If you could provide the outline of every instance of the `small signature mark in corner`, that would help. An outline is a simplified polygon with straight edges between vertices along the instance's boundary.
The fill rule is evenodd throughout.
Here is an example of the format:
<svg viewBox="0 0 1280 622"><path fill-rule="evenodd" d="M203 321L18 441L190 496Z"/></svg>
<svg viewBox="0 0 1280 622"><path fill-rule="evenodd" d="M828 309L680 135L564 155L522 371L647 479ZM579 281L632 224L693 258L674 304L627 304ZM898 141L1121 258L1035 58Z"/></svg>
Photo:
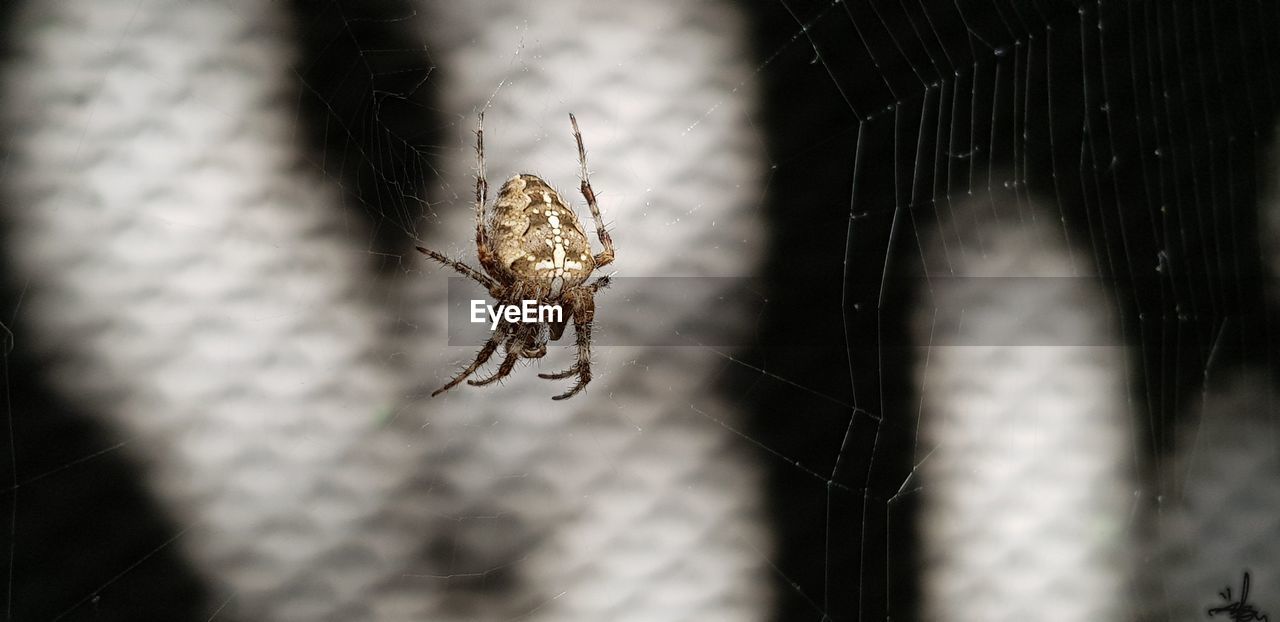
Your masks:
<svg viewBox="0 0 1280 622"><path fill-rule="evenodd" d="M1239 600L1233 600L1231 587L1227 587L1218 594L1228 604L1218 607L1209 608L1206 613L1210 617L1215 617L1220 613L1225 613L1231 622L1248 622L1252 621L1269 622L1268 616L1260 612L1253 606L1247 603L1247 598L1249 594L1250 580L1249 574L1246 570L1243 577Z"/></svg>

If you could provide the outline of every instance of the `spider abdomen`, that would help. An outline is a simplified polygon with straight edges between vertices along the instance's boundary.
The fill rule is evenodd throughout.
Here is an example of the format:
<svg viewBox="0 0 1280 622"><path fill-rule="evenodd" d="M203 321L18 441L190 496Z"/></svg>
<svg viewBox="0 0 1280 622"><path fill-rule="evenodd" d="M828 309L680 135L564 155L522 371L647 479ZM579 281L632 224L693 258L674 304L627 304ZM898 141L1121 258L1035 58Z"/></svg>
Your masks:
<svg viewBox="0 0 1280 622"><path fill-rule="evenodd" d="M553 188L538 176L526 173L513 176L504 183L498 194L490 227L490 245L501 269L510 280L539 285L552 292L582 284L595 268L587 236L576 214Z"/></svg>

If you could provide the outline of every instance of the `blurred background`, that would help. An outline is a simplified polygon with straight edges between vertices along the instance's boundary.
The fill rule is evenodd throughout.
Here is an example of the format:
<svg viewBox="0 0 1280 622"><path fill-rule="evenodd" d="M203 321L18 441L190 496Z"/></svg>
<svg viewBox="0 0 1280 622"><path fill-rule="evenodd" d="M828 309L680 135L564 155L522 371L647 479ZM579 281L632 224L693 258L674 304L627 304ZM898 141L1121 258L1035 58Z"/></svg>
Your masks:
<svg viewBox="0 0 1280 622"><path fill-rule="evenodd" d="M3 613L10 620L1193 620L1248 610L1280 616L1280 468L1275 324L1280 247L1273 132L1277 115L1280 8L1269 3L998 1L553 2L61 0L4 5L0 83L0 322L3 326ZM477 347L449 345L449 273L412 251L422 244L473 264L474 127L483 111L490 187L521 171L546 177L585 216L567 113L577 114L605 219L617 244L616 285L597 296L596 380L572 401L551 402L565 387L535 376L569 366L573 348L560 347L496 385L427 396L473 358Z"/></svg>

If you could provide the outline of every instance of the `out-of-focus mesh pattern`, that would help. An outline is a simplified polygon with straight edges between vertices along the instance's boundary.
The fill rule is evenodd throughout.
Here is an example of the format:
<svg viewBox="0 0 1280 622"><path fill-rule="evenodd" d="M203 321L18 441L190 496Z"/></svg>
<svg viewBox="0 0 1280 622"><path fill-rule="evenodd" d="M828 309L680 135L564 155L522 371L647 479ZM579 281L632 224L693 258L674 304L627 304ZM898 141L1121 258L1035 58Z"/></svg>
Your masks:
<svg viewBox="0 0 1280 622"><path fill-rule="evenodd" d="M1204 375L1201 395L1181 420L1175 454L1160 463L1162 481L1171 482L1170 494L1159 500L1152 550L1153 570L1143 581L1153 595L1149 617L1173 619L1206 619L1207 610L1241 601L1245 571L1250 575L1247 603L1255 612L1275 618L1280 605L1280 493L1280 393L1276 393L1275 376L1250 366L1213 365L1212 357ZM1280 203L1277 199L1276 176L1274 172L1257 214L1262 228L1263 261L1271 270L1270 295L1273 300L1280 292ZM1230 619L1227 612L1219 612L1216 619ZM1214 597L1229 590L1230 599ZM1272 160L1277 151L1271 146Z"/></svg>
<svg viewBox="0 0 1280 622"><path fill-rule="evenodd" d="M1205 619L1208 610L1242 600L1244 574L1248 571L1250 584L1245 604L1274 619L1280 610L1280 498L1280 397L1273 372L1253 366L1222 365L1210 356L1199 399L1191 401L1178 429L1176 452L1160 463L1162 481L1171 483L1169 492L1159 500L1150 576L1146 577L1145 585L1154 595L1151 616L1176 620ZM1270 148L1272 173L1259 207L1263 260L1271 272L1267 287L1271 300L1280 300L1280 190L1275 145ZM1227 612L1219 612L1216 619L1229 619Z"/></svg>
<svg viewBox="0 0 1280 622"><path fill-rule="evenodd" d="M30 2L15 22L15 55L3 71L4 121L9 146L7 251L27 289L22 326L61 392L124 428L160 499L188 530L178 540L227 601L219 617L261 620L639 620L752 620L765 616L771 600L756 469L720 424L736 416L706 385L725 360L708 349L597 348L597 379L583 395L560 405L547 399L564 388L521 368L500 387L457 389L431 402L423 397L474 355L473 349L444 347L446 272L413 255L399 269L373 268L366 231L339 208L338 183L298 155L295 56L290 25L277 2ZM761 153L749 134L747 97L724 98L729 89L752 89L741 19L722 4L504 3L422 7L423 37L442 69L444 113L459 118L457 156L444 158L443 179L427 181L438 223L426 245L470 258L470 128L475 112L488 101L490 182L534 168L565 190L576 185L576 163L566 112L578 113L592 161L595 185L618 244L617 272L628 275L750 274L761 249L756 211ZM598 297L598 314L617 304L643 305L668 318L701 316L714 291L668 299L620 288ZM542 371L569 364L568 354L556 352Z"/></svg>
<svg viewBox="0 0 1280 622"><path fill-rule="evenodd" d="M1192 400L1178 430L1176 452L1161 462L1161 480L1172 483L1168 494L1160 499L1152 544L1152 569L1143 586L1153 594L1150 616L1154 619L1191 620L1206 619L1207 610L1241 601L1245 572L1250 574L1250 587L1245 604L1274 619L1280 611L1280 461L1280 397L1273 375L1263 368L1216 365L1212 356L1205 371L1200 400ZM1273 172L1259 209L1263 258L1272 270L1268 293L1274 301L1280 293L1280 204L1276 183L1280 176ZM1213 596L1229 590L1230 599ZM1227 613L1219 612L1215 619L1230 619ZM1272 170L1276 169L1274 144Z"/></svg>
<svg viewBox="0 0 1280 622"><path fill-rule="evenodd" d="M1273 616L1280 606L1280 505L1280 398L1264 374L1229 372L1221 379L1212 374L1215 386L1205 394L1202 408L1181 430L1177 455L1165 465L1178 490L1162 501L1158 517L1158 574L1161 608L1151 614L1175 620L1205 619L1207 609L1240 600L1244 573L1249 571L1251 584L1247 602L1259 612ZM1214 596L1230 587L1232 600ZM1230 619L1224 612L1217 619Z"/></svg>
<svg viewBox="0 0 1280 622"><path fill-rule="evenodd" d="M439 467L460 499L484 499L516 518L527 517L526 537L546 545L520 550L522 570L539 589L525 605L547 620L760 619L768 615L767 539L763 534L755 470L734 449L717 420L734 420L726 402L705 388L725 359L705 348L596 347L598 376L583 399L552 407L548 398L565 387L536 378L530 369L515 373L498 392L465 387L442 395L445 405L431 418L433 454L452 456ZM581 124L595 189L618 250L617 261L606 269L621 276L744 275L754 270L763 249L754 189L762 180L761 153L743 105L752 97L723 97L739 83L752 90L750 56L739 46L746 36L744 20L720 3L629 3L620 1L585 5L567 2L434 3L424 21L426 39L440 42L442 66L468 69L447 72L440 89L442 106L470 129L476 111L486 106L486 159L492 188L516 172L534 171L559 188L591 229L589 213L577 192L577 157L567 117L573 111ZM455 194L440 196L442 225L427 240L427 246L470 256L472 150L466 141L441 172ZM622 305L640 305L656 318L703 318L716 300L717 291L636 291L623 279L597 296L597 318ZM438 370L427 382L436 387L475 355L475 347L416 349L435 358L414 368ZM496 481L485 473L527 473L510 454L526 452L547 470L542 482ZM463 544L487 541L507 527L478 525L458 535ZM419 291L442 286L446 271L427 266ZM552 354L540 367L558 372L573 362L567 352ZM459 439L473 439L480 451L451 455ZM497 483L512 490L500 496L483 490ZM494 431L489 421L507 421L505 431ZM718 316L734 322L743 314L727 311ZM542 535L542 525L557 525L554 534ZM475 416L478 404L488 404L484 418Z"/></svg>
<svg viewBox="0 0 1280 622"><path fill-rule="evenodd" d="M917 381L922 394L921 439L917 451L920 479L923 612L928 620L1116 620L1124 613L1130 558L1127 544L1133 484L1130 470L1124 351L1117 344L1108 304L1094 281L1084 278L1093 273L1073 258L1048 213L1034 203L1016 204L1011 192L955 204L953 218L926 240L927 275L938 282L920 292L913 322L916 345L929 348L918 360Z"/></svg>

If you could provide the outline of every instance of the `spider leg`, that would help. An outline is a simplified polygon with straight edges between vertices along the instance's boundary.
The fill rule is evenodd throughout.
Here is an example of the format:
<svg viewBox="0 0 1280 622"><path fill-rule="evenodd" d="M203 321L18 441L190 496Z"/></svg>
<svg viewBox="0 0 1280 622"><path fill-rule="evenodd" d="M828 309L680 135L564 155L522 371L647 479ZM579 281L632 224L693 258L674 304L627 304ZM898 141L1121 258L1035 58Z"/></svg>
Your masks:
<svg viewBox="0 0 1280 622"><path fill-rule="evenodd" d="M577 361L567 372L565 376L554 374L549 376L556 377L566 377L573 374L578 376L577 382L566 392L552 398L554 400L563 400L571 397L583 390L592 378L590 359L591 329L594 316L594 301L591 291L583 289L580 294L574 296L570 299L572 303L577 350ZM540 373L540 377L548 377Z"/></svg>
<svg viewBox="0 0 1280 622"><path fill-rule="evenodd" d="M575 116L570 112L570 118L577 146L581 170L581 178L580 190L586 200L596 226L598 239L605 248L602 252L594 256L594 263L597 268L607 265L613 261L615 252L613 241L604 226L594 191L590 184L585 150L581 134Z"/></svg>
<svg viewBox="0 0 1280 622"><path fill-rule="evenodd" d="M550 380L557 380L569 377L577 373L578 369L576 362L573 366L561 372L555 373L539 373L537 377Z"/></svg>
<svg viewBox="0 0 1280 622"><path fill-rule="evenodd" d="M488 186L485 169L483 134L483 125L484 113L480 112L476 132L477 169L475 190L476 212L476 243L477 255L483 269L490 274L497 273L497 262L490 249L486 227L487 216L486 211Z"/></svg>
<svg viewBox="0 0 1280 622"><path fill-rule="evenodd" d="M467 380L467 384L474 386L482 386L490 384L507 376L511 373L519 359L522 349L513 347L509 341L508 346L507 353L498 370L493 374L485 378L477 380Z"/></svg>
<svg viewBox="0 0 1280 622"><path fill-rule="evenodd" d="M539 373L538 376L543 379L556 380L563 379L577 374L579 369L579 363L575 361L575 364L563 371L555 373ZM611 283L611 279L607 274L598 278L589 284L582 287L593 294L599 290L605 288ZM589 322L586 329L589 333L590 327ZM576 323L574 332L578 331Z"/></svg>
<svg viewBox="0 0 1280 622"><path fill-rule="evenodd" d="M473 373L490 358L501 342L502 338L506 336L506 324L501 324L479 352L476 357L470 365L455 376L449 382L432 393L431 398L455 386L468 376Z"/></svg>
<svg viewBox="0 0 1280 622"><path fill-rule="evenodd" d="M578 361L569 371L578 376L578 380L569 390L551 399L555 400L563 400L571 397L582 391L591 380L592 376L589 359L590 355L590 322L580 324L575 321L575 332L577 336L578 356Z"/></svg>
<svg viewBox="0 0 1280 622"><path fill-rule="evenodd" d="M481 273L461 262L450 259L442 254L417 245L416 249L422 253L446 266L450 267L462 274L476 281L488 290L492 291L498 286L497 282L487 275Z"/></svg>
<svg viewBox="0 0 1280 622"><path fill-rule="evenodd" d="M585 286L588 289L593 293L610 285L611 283L611 277L607 275L599 277L589 284Z"/></svg>
<svg viewBox="0 0 1280 622"><path fill-rule="evenodd" d="M551 380L556 380L566 378L577 373L578 365L576 362L571 367L563 371L555 373L539 373L538 377ZM557 341L563 333L565 326L564 322L553 324L550 325L550 337ZM541 349L542 353L537 356L541 358L545 353L546 348L544 343ZM593 284L583 287L594 292ZM572 314L572 305L570 308Z"/></svg>

